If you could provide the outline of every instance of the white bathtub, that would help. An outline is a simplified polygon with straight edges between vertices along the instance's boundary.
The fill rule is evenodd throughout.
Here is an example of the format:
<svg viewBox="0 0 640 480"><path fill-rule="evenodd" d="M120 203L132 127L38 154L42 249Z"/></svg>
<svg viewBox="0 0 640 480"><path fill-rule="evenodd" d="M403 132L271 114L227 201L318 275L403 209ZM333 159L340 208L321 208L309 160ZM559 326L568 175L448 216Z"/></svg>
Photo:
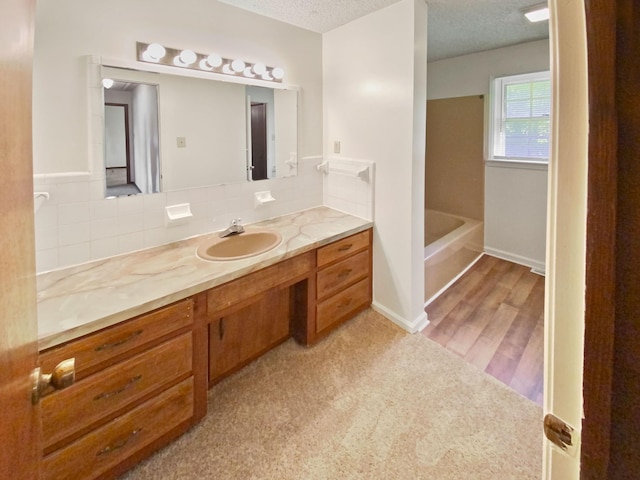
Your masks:
<svg viewBox="0 0 640 480"><path fill-rule="evenodd" d="M428 209L425 212L425 243L424 254L425 276L425 305L429 303L468 267L479 258L483 250L483 222Z"/></svg>

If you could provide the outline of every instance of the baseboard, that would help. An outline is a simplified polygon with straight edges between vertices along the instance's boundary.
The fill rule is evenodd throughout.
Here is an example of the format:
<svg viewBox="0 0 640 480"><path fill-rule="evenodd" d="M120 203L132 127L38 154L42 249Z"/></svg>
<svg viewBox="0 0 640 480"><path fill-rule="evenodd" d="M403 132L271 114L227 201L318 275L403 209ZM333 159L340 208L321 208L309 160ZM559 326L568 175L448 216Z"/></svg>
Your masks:
<svg viewBox="0 0 640 480"><path fill-rule="evenodd" d="M399 316L385 307L374 301L371 306L377 312L384 316L397 325L406 331L413 334L422 331L429 323L426 312L424 312L411 322Z"/></svg>
<svg viewBox="0 0 640 480"><path fill-rule="evenodd" d="M487 254L498 258L529 267L536 273L539 274L544 275L546 270L546 266L544 262L537 261L533 259L503 251L491 248L485 246L484 251Z"/></svg>

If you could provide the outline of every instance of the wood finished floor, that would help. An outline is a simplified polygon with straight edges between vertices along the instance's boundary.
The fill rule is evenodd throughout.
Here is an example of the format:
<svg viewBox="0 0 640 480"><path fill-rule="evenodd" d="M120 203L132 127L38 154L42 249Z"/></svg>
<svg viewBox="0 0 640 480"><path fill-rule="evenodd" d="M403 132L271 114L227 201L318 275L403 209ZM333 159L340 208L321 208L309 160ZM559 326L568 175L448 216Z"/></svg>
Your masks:
<svg viewBox="0 0 640 480"><path fill-rule="evenodd" d="M426 308L430 324L422 331L425 335L538 404L542 404L543 394L544 277L530 272L529 268L490 256L485 254L469 271Z"/></svg>

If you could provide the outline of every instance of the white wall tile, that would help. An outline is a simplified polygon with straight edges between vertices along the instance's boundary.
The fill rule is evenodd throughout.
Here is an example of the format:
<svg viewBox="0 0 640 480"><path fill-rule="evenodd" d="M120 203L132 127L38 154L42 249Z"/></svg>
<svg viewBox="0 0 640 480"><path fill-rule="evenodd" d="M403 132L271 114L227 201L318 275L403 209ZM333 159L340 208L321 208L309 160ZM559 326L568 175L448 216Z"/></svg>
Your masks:
<svg viewBox="0 0 640 480"><path fill-rule="evenodd" d="M73 265L87 262L91 260L90 249L90 242L85 242L79 243L59 247L59 261L61 266Z"/></svg>
<svg viewBox="0 0 640 480"><path fill-rule="evenodd" d="M36 258L36 268L37 272L43 272L59 268L59 262L58 257L59 251L57 247L53 249L43 250L37 251Z"/></svg>
<svg viewBox="0 0 640 480"><path fill-rule="evenodd" d="M114 237L118 236L118 220L116 216L111 218L106 218L94 220L90 221L90 236L91 240L96 240Z"/></svg>
<svg viewBox="0 0 640 480"><path fill-rule="evenodd" d="M121 235L118 238L118 245L119 253L125 253L133 251L142 249L144 246L143 235L142 231Z"/></svg>
<svg viewBox="0 0 640 480"><path fill-rule="evenodd" d="M144 215L141 213L138 214L121 216L118 217L118 235L125 235L130 233L142 231L144 228Z"/></svg>
<svg viewBox="0 0 640 480"><path fill-rule="evenodd" d="M114 218L118 216L118 204L117 199L102 199L97 201L92 201L90 204L90 214L92 220L97 220L109 218Z"/></svg>
<svg viewBox="0 0 640 480"><path fill-rule="evenodd" d="M116 255L120 253L118 247L118 237L111 237L109 238L102 238L95 240L91 241L90 245L91 253L91 259L97 259L104 258Z"/></svg>
<svg viewBox="0 0 640 480"><path fill-rule="evenodd" d="M79 223L67 225L61 225L58 230L58 240L60 247L67 246L87 242L90 240L90 224L86 222L82 223ZM63 260L62 254L60 260L61 264L66 264ZM69 258L67 256L63 258Z"/></svg>
<svg viewBox="0 0 640 480"><path fill-rule="evenodd" d="M90 204L87 202L81 202L77 203L64 203L59 205L58 210L58 221L59 225L66 225L78 223L87 222L90 220Z"/></svg>

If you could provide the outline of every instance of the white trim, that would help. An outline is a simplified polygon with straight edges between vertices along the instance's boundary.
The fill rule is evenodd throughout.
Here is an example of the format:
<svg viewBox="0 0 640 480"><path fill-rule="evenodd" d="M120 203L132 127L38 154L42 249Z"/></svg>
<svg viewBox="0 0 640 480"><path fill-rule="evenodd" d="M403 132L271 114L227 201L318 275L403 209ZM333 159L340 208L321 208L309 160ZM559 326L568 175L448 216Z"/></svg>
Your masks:
<svg viewBox="0 0 640 480"><path fill-rule="evenodd" d="M517 160L508 159L502 160L490 159L485 161L485 166L493 168L511 168L531 170L541 170L548 171L548 162L544 161L536 162L537 161Z"/></svg>
<svg viewBox="0 0 640 480"><path fill-rule="evenodd" d="M406 331L412 334L420 332L429 325L429 321L426 312L423 311L417 318L410 322L399 316L395 313L385 307L374 301L371 306L374 310L384 316L397 325Z"/></svg>
<svg viewBox="0 0 640 480"><path fill-rule="evenodd" d="M477 257L466 267L457 275L449 282L437 292L424 302L424 306L425 308L442 294L457 281L483 257L486 253L479 253Z"/></svg>
<svg viewBox="0 0 640 480"><path fill-rule="evenodd" d="M546 269L545 262L541 262L530 258L488 247L484 247L484 252L489 255L505 260L525 266L529 267L537 273L541 275L545 275Z"/></svg>

